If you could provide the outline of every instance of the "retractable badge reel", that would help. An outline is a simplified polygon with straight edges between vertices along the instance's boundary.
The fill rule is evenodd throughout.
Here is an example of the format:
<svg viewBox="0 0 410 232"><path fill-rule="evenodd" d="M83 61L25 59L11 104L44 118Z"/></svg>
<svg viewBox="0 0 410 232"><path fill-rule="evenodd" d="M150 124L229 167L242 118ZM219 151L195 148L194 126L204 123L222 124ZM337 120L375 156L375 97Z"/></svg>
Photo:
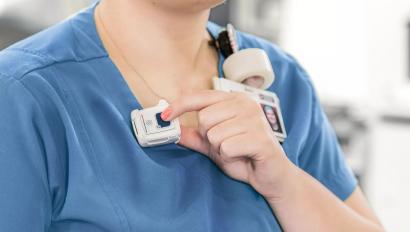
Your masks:
<svg viewBox="0 0 410 232"><path fill-rule="evenodd" d="M271 127L275 135L280 142L284 142L287 136L286 130L284 124L279 99L275 93L265 90L271 86L275 79L275 75L271 63L267 54L263 49L255 48L250 48L239 50L237 43L235 28L229 23L226 29L221 32L215 42L216 46L226 58L223 65L223 70L226 78L212 77L213 85L214 89L230 92L245 92L260 104Z"/></svg>

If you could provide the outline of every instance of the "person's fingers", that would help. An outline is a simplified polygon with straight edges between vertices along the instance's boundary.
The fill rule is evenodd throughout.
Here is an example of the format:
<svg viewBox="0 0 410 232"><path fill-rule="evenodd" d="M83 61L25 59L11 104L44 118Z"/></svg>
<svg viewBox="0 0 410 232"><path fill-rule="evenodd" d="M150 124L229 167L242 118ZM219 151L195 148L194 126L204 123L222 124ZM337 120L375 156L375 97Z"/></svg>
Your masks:
<svg viewBox="0 0 410 232"><path fill-rule="evenodd" d="M218 102L203 109L198 112L198 116L199 122L205 129L209 129L215 125L222 122L233 118L247 115L249 116L253 115L257 112L262 112L263 116L264 114L260 104L258 103L248 95L243 93L233 93L233 97L225 101Z"/></svg>
<svg viewBox="0 0 410 232"><path fill-rule="evenodd" d="M216 125L209 129L206 133L207 138L211 146L212 146L214 150L218 151L220 150L220 146L223 141L229 139L229 138L239 134L246 133L250 133L251 128L247 123L246 121L238 119L239 118L235 118L223 122ZM241 141L244 142L248 142L246 141Z"/></svg>
<svg viewBox="0 0 410 232"><path fill-rule="evenodd" d="M255 142L251 142L256 138L252 138L250 134L245 132L234 136L227 139L222 142L219 150L219 154L224 161L229 162L234 162L239 159L248 158L254 159L257 153L260 148L258 148Z"/></svg>
<svg viewBox="0 0 410 232"><path fill-rule="evenodd" d="M198 122L199 126L198 130L201 135L205 137L208 130L218 124L231 119L235 118L238 114L240 110L238 105L236 104L235 100L229 100L227 101L222 101L212 105L203 109L198 112Z"/></svg>
<svg viewBox="0 0 410 232"><path fill-rule="evenodd" d="M198 131L194 128L192 128L181 125L180 127L181 129L181 137L178 143L179 144L184 146L188 148L199 152L205 155L209 155L209 144L207 140L208 139L203 138Z"/></svg>
<svg viewBox="0 0 410 232"><path fill-rule="evenodd" d="M197 93L185 94L176 100L171 103L163 112L161 116L163 120L169 121L177 117L186 112L198 111L208 106L224 100L226 100L235 96L235 94L217 90L204 90Z"/></svg>

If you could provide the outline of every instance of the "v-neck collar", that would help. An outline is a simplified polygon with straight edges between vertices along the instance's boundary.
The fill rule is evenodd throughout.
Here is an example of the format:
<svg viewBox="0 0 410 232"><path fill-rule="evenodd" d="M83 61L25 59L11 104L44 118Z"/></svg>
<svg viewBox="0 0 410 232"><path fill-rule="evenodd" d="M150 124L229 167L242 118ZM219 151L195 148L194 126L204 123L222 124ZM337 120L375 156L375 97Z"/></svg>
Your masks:
<svg viewBox="0 0 410 232"><path fill-rule="evenodd" d="M99 3L99 1L94 3L83 12L85 16L83 20L81 20L78 26L82 33L86 33L92 42L98 47L97 52L100 56L103 55L107 57L112 66L116 68L120 78L125 83L129 93L134 97L137 104L137 109L142 109L142 107L138 100L134 95L131 90L124 78L110 57L98 33L96 23L94 17L96 7ZM216 38L222 28L216 24L212 22L207 22L207 29L212 38ZM222 67L225 58L218 50L218 76L223 77L224 75ZM84 44L81 46L89 46L88 44Z"/></svg>
<svg viewBox="0 0 410 232"><path fill-rule="evenodd" d="M114 103L120 111L125 122L129 124L130 130L132 131L131 119L130 115L132 110L137 109L141 109L143 108L119 70L110 57L98 33L94 15L96 7L99 3L99 0L79 14L83 16L73 18L72 24L74 25L73 29L75 33L79 33L82 35L82 39L80 43L78 43L78 51L80 56L84 56L86 60L90 56L106 57L107 61L112 68L112 73L115 73L102 81L104 86L109 92L109 94L114 98ZM222 28L213 22L207 22L207 29L212 38L216 38ZM175 148L184 150L189 149L180 145L172 143L154 147L143 148L145 149L166 149ZM225 59L223 55L218 50L218 75L221 79L224 76L222 66ZM89 54L91 49L95 54ZM86 53L81 51L88 51ZM108 83L112 83L109 86Z"/></svg>

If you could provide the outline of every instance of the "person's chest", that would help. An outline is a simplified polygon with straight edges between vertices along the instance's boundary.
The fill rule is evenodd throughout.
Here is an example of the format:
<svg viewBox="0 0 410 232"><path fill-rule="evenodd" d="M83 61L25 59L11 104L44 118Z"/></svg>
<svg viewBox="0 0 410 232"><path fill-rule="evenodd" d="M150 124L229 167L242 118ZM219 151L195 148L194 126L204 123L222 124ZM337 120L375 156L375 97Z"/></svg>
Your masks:
<svg viewBox="0 0 410 232"><path fill-rule="evenodd" d="M281 231L266 201L248 185L235 181L226 176L211 161L201 154L174 144L150 148L143 148L139 146L133 134L129 115L131 110L140 107L132 94L123 81L117 79L116 69L108 68L109 64L102 62L94 68L88 68L73 75L68 72L59 78L67 78L64 87L71 97L67 101L68 112L72 118L70 124L73 128L74 133L67 136L67 156L62 166L67 178L59 187L65 192L53 201L59 205L54 211L53 221L50 231ZM94 74L97 69L99 75Z"/></svg>
<svg viewBox="0 0 410 232"><path fill-rule="evenodd" d="M178 81L167 80L165 77L159 80L145 80L140 77L131 70L124 68L122 71L122 75L132 93L142 108L148 108L157 105L160 99L164 99L170 104L177 99L185 95L193 93L197 93L203 90L212 89L212 80L211 82L212 75L203 74L191 77L187 83L182 83L182 80ZM180 124L189 127L198 128L198 114L197 110L192 112L186 112L179 117Z"/></svg>

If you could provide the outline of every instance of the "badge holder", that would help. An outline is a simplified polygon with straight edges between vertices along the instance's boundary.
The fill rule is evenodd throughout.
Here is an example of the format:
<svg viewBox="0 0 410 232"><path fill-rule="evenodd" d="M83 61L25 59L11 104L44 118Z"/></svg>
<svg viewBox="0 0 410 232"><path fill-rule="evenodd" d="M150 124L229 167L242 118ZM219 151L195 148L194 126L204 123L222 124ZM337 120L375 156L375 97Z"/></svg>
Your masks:
<svg viewBox="0 0 410 232"><path fill-rule="evenodd" d="M269 58L267 54L263 49L255 48L250 48L239 50L237 44L235 28L229 23L226 30L222 31L216 40L215 45L226 58L223 65L223 71L226 78L213 77L212 81L214 89L229 92L242 92L247 94L260 104L271 127L278 141L282 142L286 139L287 135L281 111L279 99L275 93L265 90L271 86L275 79L275 75Z"/></svg>

